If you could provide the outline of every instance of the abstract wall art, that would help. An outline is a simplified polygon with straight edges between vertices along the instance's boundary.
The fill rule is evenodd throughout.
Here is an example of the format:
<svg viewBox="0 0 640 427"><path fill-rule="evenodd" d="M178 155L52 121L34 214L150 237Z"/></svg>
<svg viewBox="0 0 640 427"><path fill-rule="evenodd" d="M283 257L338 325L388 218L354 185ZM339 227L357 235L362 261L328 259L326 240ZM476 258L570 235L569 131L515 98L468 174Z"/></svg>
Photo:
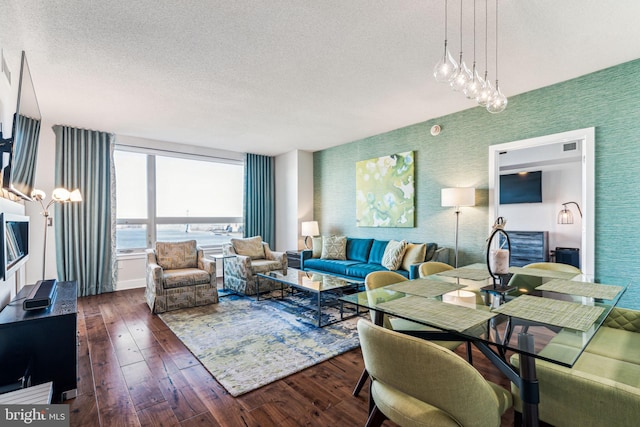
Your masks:
<svg viewBox="0 0 640 427"><path fill-rule="evenodd" d="M361 227L414 227L414 215L415 211L414 202L415 193L414 182L414 151L410 151L356 162L356 217L357 225Z"/></svg>

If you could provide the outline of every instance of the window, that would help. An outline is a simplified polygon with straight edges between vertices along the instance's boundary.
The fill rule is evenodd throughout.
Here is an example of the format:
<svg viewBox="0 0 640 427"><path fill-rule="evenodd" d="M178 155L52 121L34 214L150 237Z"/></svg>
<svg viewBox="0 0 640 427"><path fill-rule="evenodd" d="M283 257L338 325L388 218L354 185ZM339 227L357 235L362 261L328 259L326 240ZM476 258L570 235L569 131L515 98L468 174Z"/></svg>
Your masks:
<svg viewBox="0 0 640 427"><path fill-rule="evenodd" d="M155 241L177 241L195 239L201 247L218 248L232 237L242 237L243 183L244 165L239 161L180 155L170 155L158 152L131 151L130 147L116 147L114 154L116 177L116 247L118 252L136 252L152 246Z"/></svg>

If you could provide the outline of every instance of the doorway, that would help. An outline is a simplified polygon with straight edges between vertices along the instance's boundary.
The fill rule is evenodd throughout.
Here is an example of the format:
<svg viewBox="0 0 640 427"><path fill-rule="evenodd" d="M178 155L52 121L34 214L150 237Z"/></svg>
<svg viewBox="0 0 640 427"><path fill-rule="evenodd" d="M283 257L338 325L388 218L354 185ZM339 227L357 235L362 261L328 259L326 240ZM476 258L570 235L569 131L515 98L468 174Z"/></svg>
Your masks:
<svg viewBox="0 0 640 427"><path fill-rule="evenodd" d="M530 231L549 231L550 248L569 246L576 247L580 249L580 268L585 274L593 275L595 271L594 252L594 211L595 128L592 127L489 146L489 228L500 215L507 219L507 230ZM542 170L542 203L500 204L500 175ZM573 212L574 224L558 224L557 217L566 202L576 202L566 207ZM575 204L580 206L579 212Z"/></svg>

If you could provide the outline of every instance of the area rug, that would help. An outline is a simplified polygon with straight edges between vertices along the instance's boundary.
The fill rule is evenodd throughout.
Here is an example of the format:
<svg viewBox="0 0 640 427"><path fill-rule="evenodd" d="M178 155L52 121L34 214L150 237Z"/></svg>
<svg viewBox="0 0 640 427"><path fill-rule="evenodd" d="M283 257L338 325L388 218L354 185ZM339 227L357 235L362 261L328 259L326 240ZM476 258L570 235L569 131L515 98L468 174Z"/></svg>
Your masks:
<svg viewBox="0 0 640 427"><path fill-rule="evenodd" d="M303 308L304 300L265 300L257 301L253 298L232 295L221 298L219 303L205 306L178 310L159 315L165 323L231 395L238 396L314 365L357 347L359 343L356 327L356 317L321 328L314 327L314 311ZM338 314L337 310L329 309L322 322L333 320Z"/></svg>

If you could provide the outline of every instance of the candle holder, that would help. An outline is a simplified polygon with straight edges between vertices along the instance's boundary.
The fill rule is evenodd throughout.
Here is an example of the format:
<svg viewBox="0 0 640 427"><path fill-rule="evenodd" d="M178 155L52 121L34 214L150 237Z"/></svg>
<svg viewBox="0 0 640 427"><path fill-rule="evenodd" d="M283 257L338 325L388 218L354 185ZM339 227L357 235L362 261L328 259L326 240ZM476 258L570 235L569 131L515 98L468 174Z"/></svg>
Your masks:
<svg viewBox="0 0 640 427"><path fill-rule="evenodd" d="M492 232L487 241L487 254L486 258L487 268L492 278L492 285L485 286L481 290L503 295L515 288L513 286L509 287L508 284L510 276L509 271L511 252L510 240L508 234L504 229L506 222L503 217L498 217L495 222ZM503 235L508 249L502 249L502 244L498 250L492 249L492 245L493 239L498 235Z"/></svg>

